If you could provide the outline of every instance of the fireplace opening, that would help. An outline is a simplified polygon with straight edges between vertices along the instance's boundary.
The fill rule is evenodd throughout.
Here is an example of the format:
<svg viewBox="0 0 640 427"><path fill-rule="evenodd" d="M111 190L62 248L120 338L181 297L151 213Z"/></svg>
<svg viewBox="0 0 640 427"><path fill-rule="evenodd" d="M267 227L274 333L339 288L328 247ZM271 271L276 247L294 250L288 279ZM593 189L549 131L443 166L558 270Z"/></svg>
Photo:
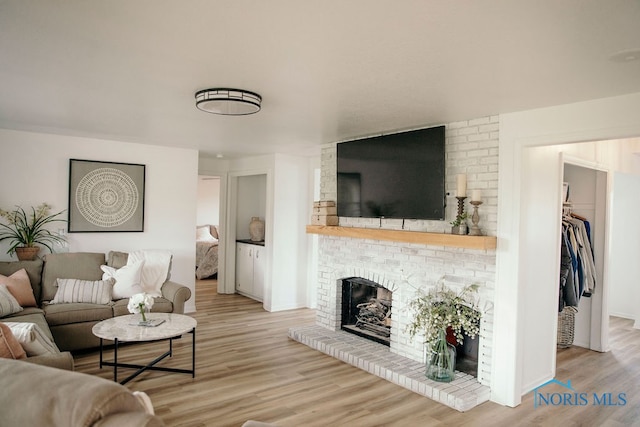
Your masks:
<svg viewBox="0 0 640 427"><path fill-rule="evenodd" d="M458 344L451 328L447 328L447 342L453 345L456 349L456 370L469 374L477 378L478 370L479 338L478 336L471 338L463 331L464 340L462 345Z"/></svg>
<svg viewBox="0 0 640 427"><path fill-rule="evenodd" d="M342 294L342 315L341 328L346 331L388 346L390 345L392 292L372 281L362 278L343 279Z"/></svg>

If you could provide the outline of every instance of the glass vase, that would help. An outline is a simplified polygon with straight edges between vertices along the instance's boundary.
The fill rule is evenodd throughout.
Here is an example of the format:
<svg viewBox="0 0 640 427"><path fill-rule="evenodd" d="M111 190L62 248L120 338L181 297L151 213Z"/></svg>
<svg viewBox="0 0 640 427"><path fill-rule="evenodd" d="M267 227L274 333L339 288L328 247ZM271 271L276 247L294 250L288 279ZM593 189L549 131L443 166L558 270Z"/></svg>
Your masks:
<svg viewBox="0 0 640 427"><path fill-rule="evenodd" d="M147 326L149 323L149 316L150 310L148 307L141 305L140 308L139 312L140 316L138 320L138 325L143 326Z"/></svg>
<svg viewBox="0 0 640 427"><path fill-rule="evenodd" d="M440 382L451 382L455 377L455 369L456 351L455 347L447 342L446 337L446 331L442 329L438 331L438 339L431 345L427 354L426 369L426 377L432 380Z"/></svg>

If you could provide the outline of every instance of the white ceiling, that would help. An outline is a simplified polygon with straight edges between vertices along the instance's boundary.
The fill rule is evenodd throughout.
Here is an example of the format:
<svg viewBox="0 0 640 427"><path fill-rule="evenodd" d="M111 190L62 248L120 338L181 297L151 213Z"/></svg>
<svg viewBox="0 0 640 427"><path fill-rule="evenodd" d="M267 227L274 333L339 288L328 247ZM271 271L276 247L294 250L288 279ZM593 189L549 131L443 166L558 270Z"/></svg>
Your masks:
<svg viewBox="0 0 640 427"><path fill-rule="evenodd" d="M0 127L194 148L206 155L222 154L227 157L276 152L315 152L320 144L375 134L640 91L640 60L616 61L610 57L620 51L640 49L640 0L320 0L134 0L0 0ZM195 109L194 92L211 87L238 87L262 94L264 107L258 114L239 117L218 116Z"/></svg>

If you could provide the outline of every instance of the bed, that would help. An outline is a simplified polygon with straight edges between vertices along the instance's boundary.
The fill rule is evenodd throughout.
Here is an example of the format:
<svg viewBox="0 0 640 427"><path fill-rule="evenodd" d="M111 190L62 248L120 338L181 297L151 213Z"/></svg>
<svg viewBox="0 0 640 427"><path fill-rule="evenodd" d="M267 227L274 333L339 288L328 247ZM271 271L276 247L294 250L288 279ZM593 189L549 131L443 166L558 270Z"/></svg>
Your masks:
<svg viewBox="0 0 640 427"><path fill-rule="evenodd" d="M215 275L218 271L218 240L219 236L217 226L213 225L205 225L196 227L196 278L199 280Z"/></svg>

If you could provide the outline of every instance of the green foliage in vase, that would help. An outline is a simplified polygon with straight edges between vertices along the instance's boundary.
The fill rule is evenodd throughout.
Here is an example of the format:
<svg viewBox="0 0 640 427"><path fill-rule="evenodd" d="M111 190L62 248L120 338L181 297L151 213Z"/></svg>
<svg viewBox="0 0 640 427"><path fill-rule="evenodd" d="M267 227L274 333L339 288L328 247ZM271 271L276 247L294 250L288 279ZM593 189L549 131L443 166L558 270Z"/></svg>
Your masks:
<svg viewBox="0 0 640 427"><path fill-rule="evenodd" d="M424 333L426 344L433 345L437 342L439 331L444 330L451 326L458 344L463 344L464 340L463 330L469 337L474 338L479 332L479 323L482 313L478 309L476 294L479 287L477 284L466 286L458 293L448 288L441 280L435 287L426 292L419 290L416 298L409 302L408 307L414 314L413 321L408 325L407 330L412 339L417 333Z"/></svg>
<svg viewBox="0 0 640 427"><path fill-rule="evenodd" d="M465 212L460 215L457 215L454 221L451 221L450 224L455 227L457 227L459 226L469 217L467 212Z"/></svg>
<svg viewBox="0 0 640 427"><path fill-rule="evenodd" d="M17 247L33 247L39 244L44 246L53 252L53 244L57 242L61 243L65 241L64 237L54 234L45 227L52 222L67 222L65 219L56 218L65 211L62 211L54 214L50 214L51 206L43 202L41 205L31 208L31 212L27 213L24 209L18 206L14 211L7 211L0 209L0 216L4 219L6 223L0 223L0 241L9 240L10 246L7 252L9 254L14 253Z"/></svg>

